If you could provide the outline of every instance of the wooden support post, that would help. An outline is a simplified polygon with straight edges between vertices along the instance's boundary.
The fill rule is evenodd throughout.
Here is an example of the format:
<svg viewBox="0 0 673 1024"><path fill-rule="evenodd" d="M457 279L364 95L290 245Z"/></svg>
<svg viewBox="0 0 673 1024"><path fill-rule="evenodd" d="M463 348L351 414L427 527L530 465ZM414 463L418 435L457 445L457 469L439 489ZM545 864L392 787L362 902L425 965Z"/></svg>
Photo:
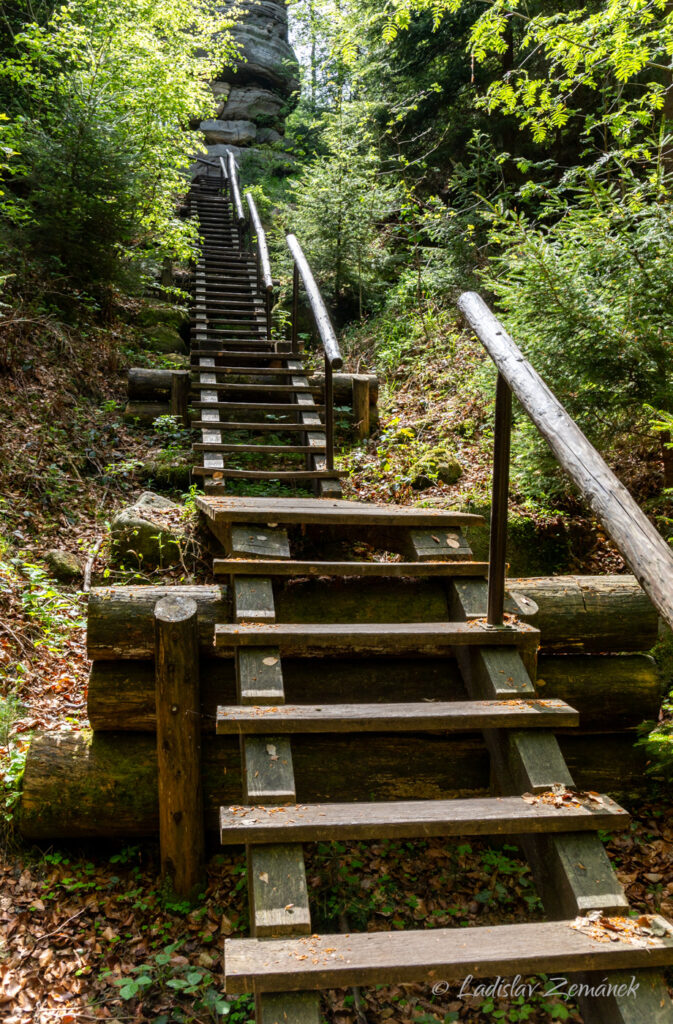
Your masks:
<svg viewBox="0 0 673 1024"><path fill-rule="evenodd" d="M369 378L365 375L353 375L352 382L352 401L355 426L358 438L363 439L369 436L370 430L370 389Z"/></svg>
<svg viewBox="0 0 673 1024"><path fill-rule="evenodd" d="M160 841L162 875L171 877L176 893L181 896L193 894L201 879L204 859L204 818L200 755L201 733L199 679L199 644L196 603L192 598L167 596L158 601L154 609L155 627L155 678Z"/></svg>
<svg viewBox="0 0 673 1024"><path fill-rule="evenodd" d="M184 427L189 427L190 423L188 411L190 384L190 376L189 371L173 371L171 380L170 414L180 419Z"/></svg>

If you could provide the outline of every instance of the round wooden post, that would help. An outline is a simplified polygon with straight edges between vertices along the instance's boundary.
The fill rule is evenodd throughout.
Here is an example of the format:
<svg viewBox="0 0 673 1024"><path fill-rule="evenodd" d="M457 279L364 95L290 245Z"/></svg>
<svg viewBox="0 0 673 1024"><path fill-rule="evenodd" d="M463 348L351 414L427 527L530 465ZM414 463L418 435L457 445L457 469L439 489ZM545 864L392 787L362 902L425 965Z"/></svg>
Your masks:
<svg viewBox="0 0 673 1024"><path fill-rule="evenodd" d="M162 875L171 877L177 894L183 896L192 895L201 880L204 857L204 817L200 754L201 736L199 678L199 644L196 601L188 597L167 596L158 601L154 609L155 631L155 679L160 843Z"/></svg>
<svg viewBox="0 0 673 1024"><path fill-rule="evenodd" d="M171 388L170 409L171 415L179 418L183 426L189 427L190 423L188 411L190 386L190 376L189 371L173 371L171 378Z"/></svg>
<svg viewBox="0 0 673 1024"><path fill-rule="evenodd" d="M370 432L370 385L369 378L365 375L355 374L352 378L352 399L354 419L357 435L361 439L368 437Z"/></svg>

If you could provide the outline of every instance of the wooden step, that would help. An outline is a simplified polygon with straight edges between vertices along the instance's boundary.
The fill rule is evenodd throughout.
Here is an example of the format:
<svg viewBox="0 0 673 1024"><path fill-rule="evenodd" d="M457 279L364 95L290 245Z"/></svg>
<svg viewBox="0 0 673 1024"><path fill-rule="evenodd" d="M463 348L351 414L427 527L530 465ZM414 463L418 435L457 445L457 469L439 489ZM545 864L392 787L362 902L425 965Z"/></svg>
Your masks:
<svg viewBox="0 0 673 1024"><path fill-rule="evenodd" d="M192 357L204 355L213 358L236 358L247 359L257 361L267 361L274 360L285 362L296 359L296 356L288 353L280 353L266 352L256 353L243 350L242 351L209 349L198 349L192 348L191 353Z"/></svg>
<svg viewBox="0 0 673 1024"><path fill-rule="evenodd" d="M225 944L225 987L228 994L300 991L304 989L342 989L352 986L376 986L419 982L432 988L438 981L461 984L467 976L485 978L616 970L666 966L673 962L673 938L670 925L660 916L648 918L649 929L644 929L627 918L611 918L606 926L586 918L493 926L323 935L292 939L226 939Z"/></svg>
<svg viewBox="0 0 673 1024"><path fill-rule="evenodd" d="M302 409L294 403L289 402L283 403L276 403L250 402L246 403L219 401L194 401L190 404L195 408L203 408L234 412L246 410L257 410L267 412L282 412L296 414ZM311 407L311 411L321 412L324 411L324 406ZM313 429L314 428L303 426L304 431Z"/></svg>
<svg viewBox="0 0 673 1024"><path fill-rule="evenodd" d="M293 369L266 367L239 367L241 366L227 367L215 366L211 368L211 372L217 376L297 376L297 370Z"/></svg>
<svg viewBox="0 0 673 1024"><path fill-rule="evenodd" d="M290 453L313 454L325 454L326 448L324 444L308 445L295 445L289 444L281 445L202 442L193 445L193 452L227 452L231 453L242 452L248 452L264 454L286 454Z"/></svg>
<svg viewBox="0 0 673 1024"><path fill-rule="evenodd" d="M347 577L352 576L394 578L476 576L487 576L489 563L473 561L409 562L366 562L286 561L281 565L264 561L229 559L214 559L213 566L214 575L269 575L299 577L306 576L329 577ZM303 447L299 448L278 446L279 451L298 451L319 452L324 449ZM268 450L263 447L252 445L249 450ZM216 446L212 450L228 449L235 446ZM201 450L206 446L194 445L195 450Z"/></svg>
<svg viewBox="0 0 673 1024"><path fill-rule="evenodd" d="M233 522L319 523L351 525L384 525L410 527L433 527L437 529L484 524L484 518L478 515L437 509L390 505L378 505L335 499L319 499L224 497L197 497L197 506L209 518L218 522Z"/></svg>
<svg viewBox="0 0 673 1024"><path fill-rule="evenodd" d="M251 433L300 432L324 433L324 426L316 424L307 428L306 424L278 422L241 422L221 420L217 422L216 429L223 431L246 431ZM192 420L191 425L192 429L213 429L212 421Z"/></svg>
<svg viewBox="0 0 673 1024"><path fill-rule="evenodd" d="M630 823L630 815L607 796L600 795L555 806L552 793L547 803L542 796L516 796L461 799L347 803L295 804L270 808L262 806L235 806L220 809L220 837L223 845L235 845L243 843L314 842L345 840L392 839L490 835L514 835L623 829Z"/></svg>
<svg viewBox="0 0 673 1024"><path fill-rule="evenodd" d="M340 474L336 471L322 470L304 470L282 469L271 470L223 469L196 466L192 468L192 475L211 477L215 476L221 479L241 479L291 481L299 481L337 479L346 474Z"/></svg>
<svg viewBox="0 0 673 1024"><path fill-rule="evenodd" d="M235 649L240 647L272 644L279 647L284 653L300 655L315 651L324 653L369 652L393 654L402 651L433 650L467 646L498 646L519 644L538 635L538 631L524 624L513 626L489 627L475 620L470 622L408 623L285 623L258 627L254 624L218 624L215 628L215 647L222 649Z"/></svg>
<svg viewBox="0 0 673 1024"><path fill-rule="evenodd" d="M579 713L561 700L514 700L499 701L473 701L367 704L290 705L263 707L224 706L217 709L217 734L310 733L440 731L454 732L475 731L491 728L565 728L579 726Z"/></svg>
<svg viewBox="0 0 673 1024"><path fill-rule="evenodd" d="M251 392L281 394L290 396L295 393L319 394L322 389L308 385L298 384L272 384L262 383L215 382L210 385L211 390L216 391ZM213 373L213 368L209 368L209 372Z"/></svg>

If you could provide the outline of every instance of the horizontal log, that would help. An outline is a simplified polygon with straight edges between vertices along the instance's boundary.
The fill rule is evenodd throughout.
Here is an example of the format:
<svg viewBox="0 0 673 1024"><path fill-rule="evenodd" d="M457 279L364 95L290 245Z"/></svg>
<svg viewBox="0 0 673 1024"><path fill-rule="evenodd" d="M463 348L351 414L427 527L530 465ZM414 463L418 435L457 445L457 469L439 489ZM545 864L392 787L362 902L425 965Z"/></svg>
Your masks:
<svg viewBox="0 0 673 1024"><path fill-rule="evenodd" d="M542 651L647 651L657 640L657 615L632 577L584 577L572 576L510 581L512 593L526 594L538 605L538 612L524 619L541 630ZM387 581L338 579L330 581L308 580L275 586L277 622L440 622L449 618L445 584L440 579ZM91 660L118 658L149 658L153 657L151 615L155 602L167 593L167 588L149 587L92 588L88 616L88 653ZM232 621L227 587L197 586L181 589L198 601L202 652L212 651L214 625Z"/></svg>
<svg viewBox="0 0 673 1024"><path fill-rule="evenodd" d="M172 384L173 371L164 369L132 368L128 370L127 387L127 393L129 400L152 400L156 401L169 400Z"/></svg>
<svg viewBox="0 0 673 1024"><path fill-rule="evenodd" d="M137 838L156 835L158 828L156 745L153 734L50 732L36 735L31 742L24 775L19 819L22 835L29 840L77 838ZM416 799L437 799L484 794L489 786L489 760L481 737L473 734L449 738L428 735L392 736L371 733L363 745L361 736L294 736L292 748L298 802ZM642 787L645 761L643 752L633 747L631 735L588 735L563 737L561 743L578 786L616 795ZM206 823L209 832L217 831L219 806L239 803L242 791L238 737L204 737L202 762Z"/></svg>
<svg viewBox="0 0 673 1024"><path fill-rule="evenodd" d="M370 405L377 405L379 396L379 380L376 374L366 374L356 375L349 373L334 373L333 378L334 399L335 405L352 407L353 401L353 376L360 376L366 378L369 384L369 399ZM320 388L322 393L324 389L324 373L318 372L309 375L309 383Z"/></svg>
<svg viewBox="0 0 673 1024"><path fill-rule="evenodd" d="M658 615L651 602L634 577L629 575L605 576L566 576L507 580L507 587L511 594L524 594L538 605L538 614L524 618L541 630L543 648L547 650L583 650L589 652L624 651L648 651L654 646L658 638Z"/></svg>
<svg viewBox="0 0 673 1024"><path fill-rule="evenodd" d="M212 650L214 628L217 623L231 621L231 604L228 588L220 586L130 586L92 588L89 595L87 630L87 647L90 660L124 658L152 659L154 655L154 627L153 614L156 603L165 596L192 598L197 602L200 644L202 653Z"/></svg>
<svg viewBox="0 0 673 1024"><path fill-rule="evenodd" d="M539 658L538 683L540 697L563 700L579 711L581 730L609 732L632 728L658 716L664 685L655 661L647 655L544 655ZM377 659L325 658L320 666L320 702L331 703L442 700L464 700L464 687L454 659L424 658L422 675L416 658ZM120 660L93 662L88 687L88 717L94 731L150 731L155 730L154 673L151 661ZM214 732L217 706L236 703L236 689L233 659L201 658L202 721L204 730ZM305 659L283 658L283 677L286 701L290 704L309 704L315 701L315 666Z"/></svg>
<svg viewBox="0 0 673 1024"><path fill-rule="evenodd" d="M132 368L128 370L127 393L130 405L145 403L160 403L169 400L173 371L169 370L140 368ZM353 407L353 374L336 372L333 376L334 398L335 405L340 406ZM377 406L379 394L379 381L377 376L373 374L363 375L369 383L369 404ZM310 386L318 388L321 402L324 394L324 373L314 373L309 376L308 381ZM253 375L255 370L248 367L248 374ZM239 372L244 376L244 369L239 368ZM274 358L272 352L268 358Z"/></svg>
<svg viewBox="0 0 673 1024"><path fill-rule="evenodd" d="M124 410L124 420L129 423L138 421L143 425L151 425L158 417L170 414L170 403L168 399L164 402L152 401L129 401Z"/></svg>

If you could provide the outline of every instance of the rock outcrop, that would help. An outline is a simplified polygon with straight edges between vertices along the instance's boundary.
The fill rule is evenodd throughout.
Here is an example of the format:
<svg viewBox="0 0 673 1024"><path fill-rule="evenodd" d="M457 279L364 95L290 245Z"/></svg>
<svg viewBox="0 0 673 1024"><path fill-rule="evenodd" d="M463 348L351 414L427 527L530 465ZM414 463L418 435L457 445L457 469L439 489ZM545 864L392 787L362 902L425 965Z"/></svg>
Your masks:
<svg viewBox="0 0 673 1024"><path fill-rule="evenodd" d="M222 156L232 147L237 158L259 145L278 146L283 141L286 114L299 90L298 61L289 42L286 0L242 0L237 7L243 12L232 31L240 49L240 56L233 67L225 68L212 86L218 105L216 118L201 122L200 129L204 134L210 157ZM227 11L232 4L226 3L219 8Z"/></svg>

